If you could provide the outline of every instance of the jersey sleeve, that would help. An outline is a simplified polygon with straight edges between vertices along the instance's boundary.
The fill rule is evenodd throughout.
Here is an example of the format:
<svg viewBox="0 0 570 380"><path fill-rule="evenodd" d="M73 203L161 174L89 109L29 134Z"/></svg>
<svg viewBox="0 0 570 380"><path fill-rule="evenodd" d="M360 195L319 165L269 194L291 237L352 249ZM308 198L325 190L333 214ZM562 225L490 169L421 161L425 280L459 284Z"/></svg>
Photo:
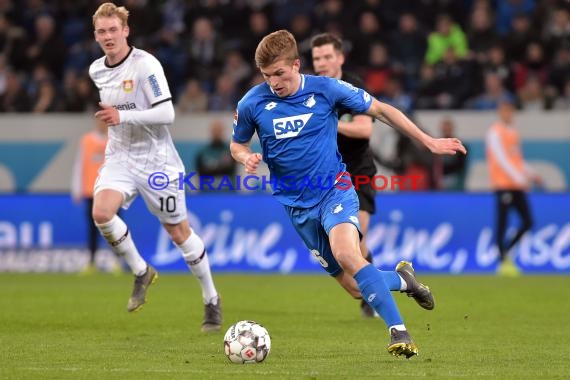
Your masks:
<svg viewBox="0 0 570 380"><path fill-rule="evenodd" d="M171 100L172 98L163 68L158 60L153 57L147 57L141 61L140 85L145 95L152 107L164 102Z"/></svg>
<svg viewBox="0 0 570 380"><path fill-rule="evenodd" d="M337 108L340 107L351 110L357 114L364 114L370 107L372 100L372 98L370 94L361 88L356 87L349 83L338 79L331 79L328 84L327 93Z"/></svg>
<svg viewBox="0 0 570 380"><path fill-rule="evenodd" d="M234 114L233 127L232 138L235 142L240 143L245 143L250 141L252 137L255 132L255 126L251 109L251 107L247 106L247 103L239 102Z"/></svg>

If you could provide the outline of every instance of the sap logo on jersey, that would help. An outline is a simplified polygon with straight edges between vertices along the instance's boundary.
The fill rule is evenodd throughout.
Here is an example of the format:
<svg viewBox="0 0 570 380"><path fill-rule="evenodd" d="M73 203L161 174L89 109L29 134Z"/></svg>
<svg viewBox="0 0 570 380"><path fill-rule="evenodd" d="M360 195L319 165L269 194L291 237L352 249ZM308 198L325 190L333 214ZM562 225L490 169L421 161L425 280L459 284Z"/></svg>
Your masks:
<svg viewBox="0 0 570 380"><path fill-rule="evenodd" d="M313 114L314 113L305 114L282 118L277 119L273 119L274 132L277 139L280 139L296 137L305 126Z"/></svg>

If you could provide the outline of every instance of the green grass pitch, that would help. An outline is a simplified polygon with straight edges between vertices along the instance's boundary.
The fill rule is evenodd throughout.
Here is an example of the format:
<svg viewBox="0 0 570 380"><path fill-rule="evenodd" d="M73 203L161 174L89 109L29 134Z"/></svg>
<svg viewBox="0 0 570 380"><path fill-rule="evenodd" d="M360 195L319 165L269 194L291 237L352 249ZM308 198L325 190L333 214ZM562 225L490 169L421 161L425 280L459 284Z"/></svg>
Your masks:
<svg viewBox="0 0 570 380"><path fill-rule="evenodd" d="M568 378L570 374L570 304L568 300L570 276L530 276L513 279L479 276L419 276L433 290L436 298L435 311L425 311L403 294L395 294L407 326L420 349L420 355L410 360L394 358L387 354L388 333L382 321L361 319L357 304L327 275L215 275L217 286L223 297L224 331L206 336L199 329L203 310L198 282L189 275L162 274L150 290L147 305L136 314L126 313L126 303L131 287L132 277L101 274L88 277L57 274L0 274L0 379L362 379L383 378L537 379ZM223 334L229 325L241 319L253 319L267 327L272 339L272 351L264 363L252 365L231 364L223 354Z"/></svg>

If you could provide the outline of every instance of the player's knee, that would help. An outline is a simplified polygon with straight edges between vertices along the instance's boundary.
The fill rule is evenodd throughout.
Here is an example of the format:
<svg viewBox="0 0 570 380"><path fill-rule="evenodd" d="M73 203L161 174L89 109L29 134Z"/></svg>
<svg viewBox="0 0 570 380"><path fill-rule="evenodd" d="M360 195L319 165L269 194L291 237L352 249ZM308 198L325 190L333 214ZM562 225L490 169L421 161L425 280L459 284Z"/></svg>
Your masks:
<svg viewBox="0 0 570 380"><path fill-rule="evenodd" d="M340 250L336 251L334 255L337 261L346 273L352 276L356 273L357 270L360 265L360 262L364 260L360 254L359 250L355 251L348 249L344 250Z"/></svg>
<svg viewBox="0 0 570 380"><path fill-rule="evenodd" d="M102 207L94 207L92 211L92 215L93 219L96 224L103 224L107 223L112 219L115 214L116 213L112 210L108 208Z"/></svg>
<svg viewBox="0 0 570 380"><path fill-rule="evenodd" d="M181 223L177 225L172 225L167 228L167 230L173 242L178 245L182 244L189 238L190 234L190 229L186 223Z"/></svg>
<svg viewBox="0 0 570 380"><path fill-rule="evenodd" d="M170 232L170 234L171 238L174 243L179 245L185 242L187 239L189 235L184 233L179 229L177 229Z"/></svg>
<svg viewBox="0 0 570 380"><path fill-rule="evenodd" d="M338 250L340 251L335 252L335 257L339 264L344 268L350 264L350 255L348 251L342 250Z"/></svg>

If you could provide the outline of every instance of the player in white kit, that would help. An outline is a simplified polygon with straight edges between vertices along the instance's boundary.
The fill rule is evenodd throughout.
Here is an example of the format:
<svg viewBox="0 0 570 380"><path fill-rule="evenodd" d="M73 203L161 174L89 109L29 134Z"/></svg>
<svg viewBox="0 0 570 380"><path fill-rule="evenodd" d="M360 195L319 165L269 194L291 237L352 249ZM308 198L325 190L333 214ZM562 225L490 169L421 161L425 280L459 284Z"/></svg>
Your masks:
<svg viewBox="0 0 570 380"><path fill-rule="evenodd" d="M93 15L94 35L105 55L92 63L89 73L100 94L100 110L94 115L109 125L108 140L104 162L95 185L94 196L93 217L96 225L115 253L123 257L135 275L134 287L127 306L129 312L139 310L145 302L147 289L157 278L157 271L141 257L124 222L117 214L119 207L127 208L137 195L141 195L151 213L157 217L179 249L191 271L199 279L205 306L205 314L202 326L202 331L219 331L222 321L220 298L213 282L208 259L203 241L190 227L187 216L184 189L178 189L178 172L184 172L184 166L173 143L168 127L174 120L174 110L168 85L160 62L152 54L128 45L128 10L110 3L103 3ZM153 178L158 172L168 176L169 185L161 190L160 185L167 182L166 178Z"/></svg>

